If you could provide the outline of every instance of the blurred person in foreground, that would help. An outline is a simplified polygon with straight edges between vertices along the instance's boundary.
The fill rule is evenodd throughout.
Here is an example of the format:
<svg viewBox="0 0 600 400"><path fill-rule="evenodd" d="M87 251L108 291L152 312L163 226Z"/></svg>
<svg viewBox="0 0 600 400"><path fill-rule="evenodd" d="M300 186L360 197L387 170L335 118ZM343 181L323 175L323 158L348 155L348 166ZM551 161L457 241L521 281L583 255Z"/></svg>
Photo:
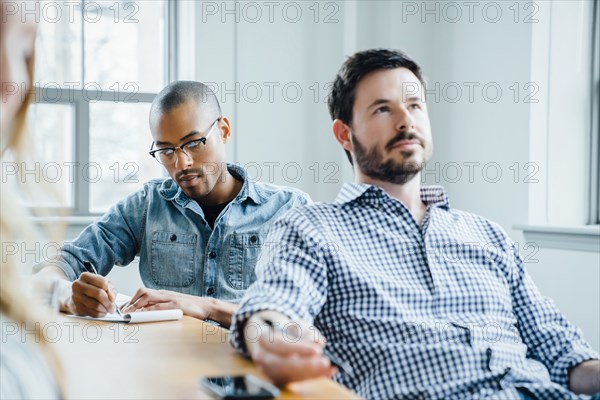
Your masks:
<svg viewBox="0 0 600 400"><path fill-rule="evenodd" d="M541 295L526 270L516 245L498 225L479 216L452 208L442 186L421 186L421 170L432 154L433 146L421 68L403 52L383 49L356 53L343 64L334 82L328 101L334 136L346 152L354 168L355 182L344 184L336 201L296 208L274 224L268 240L282 245L271 250L271 256L262 258L257 268L257 281L249 289L233 319L230 340L234 347L249 357L278 384L329 375L367 399L409 398L414 399L562 399L583 398L600 391L600 360L582 336L581 331L567 321L550 299ZM322 353L325 340L330 353L348 362L353 372L338 371ZM270 328L274 323L288 329L283 334Z"/></svg>
<svg viewBox="0 0 600 400"><path fill-rule="evenodd" d="M13 257L4 254L5 244L24 243L34 239L34 228L30 224L27 212L18 199L19 188L10 184L15 182L2 183L0 213L1 229L0 236L3 252L0 270L0 320L2 328L2 342L0 346L0 399L51 399L62 398L61 381L62 372L57 355L43 334L42 323L48 316L31 292L31 285L24 284L29 280L21 276L18 264ZM20 13L7 13L7 1L0 0L0 119L1 161L5 162L6 158L19 159L25 156L25 118L32 94L33 73L36 26L32 17L21 17Z"/></svg>

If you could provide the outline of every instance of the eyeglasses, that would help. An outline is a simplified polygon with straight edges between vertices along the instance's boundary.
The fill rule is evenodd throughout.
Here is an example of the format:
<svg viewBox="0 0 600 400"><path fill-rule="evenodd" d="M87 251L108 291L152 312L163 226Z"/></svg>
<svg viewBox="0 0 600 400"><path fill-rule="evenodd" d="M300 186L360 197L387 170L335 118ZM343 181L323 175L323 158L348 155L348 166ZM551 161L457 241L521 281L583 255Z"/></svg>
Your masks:
<svg viewBox="0 0 600 400"><path fill-rule="evenodd" d="M157 160L161 165L170 165L175 163L177 159L177 149L180 149L187 157L193 158L202 153L205 149L206 143L214 128L216 123L220 121L222 117L218 117L211 125L207 134L203 137L186 142L179 146L162 148L154 150L151 149L155 146L153 141L149 154Z"/></svg>

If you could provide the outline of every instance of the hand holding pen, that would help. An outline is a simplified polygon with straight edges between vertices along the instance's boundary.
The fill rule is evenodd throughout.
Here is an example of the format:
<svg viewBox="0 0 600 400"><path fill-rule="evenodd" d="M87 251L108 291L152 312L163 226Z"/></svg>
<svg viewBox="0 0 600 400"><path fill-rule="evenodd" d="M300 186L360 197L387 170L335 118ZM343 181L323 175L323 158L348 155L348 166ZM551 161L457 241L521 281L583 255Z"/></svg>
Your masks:
<svg viewBox="0 0 600 400"><path fill-rule="evenodd" d="M104 277L98 274L92 263L88 261L84 261L83 266L86 271L81 274L77 280L72 283L72 293L69 307L74 314L96 317L102 317L109 313L114 312L121 313L115 303L116 297L116 291L110 282Z"/></svg>
<svg viewBox="0 0 600 400"><path fill-rule="evenodd" d="M95 268L92 263L88 261L84 261L83 265L87 272L97 276L100 276ZM107 294L109 298L113 303L116 299L116 292L112 287L112 286L109 281L108 284L109 288L106 291ZM115 309L117 314L121 316L121 312L119 308L115 303Z"/></svg>

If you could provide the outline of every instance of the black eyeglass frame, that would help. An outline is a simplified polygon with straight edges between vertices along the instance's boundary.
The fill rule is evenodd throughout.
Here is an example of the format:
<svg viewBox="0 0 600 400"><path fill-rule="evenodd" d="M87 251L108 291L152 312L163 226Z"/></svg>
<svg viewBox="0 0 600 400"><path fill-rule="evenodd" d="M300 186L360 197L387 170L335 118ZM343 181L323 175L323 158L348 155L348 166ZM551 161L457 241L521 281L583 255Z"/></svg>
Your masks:
<svg viewBox="0 0 600 400"><path fill-rule="evenodd" d="M174 146L168 147L152 150L154 146L155 142L153 141L150 149L149 154L158 161L161 165L165 165L157 158L155 154L160 151L168 150L172 150L176 154L177 149L180 149L186 156L191 157L183 148L187 146L191 143L199 142L206 146L207 140L213 131L215 124L221 120L223 116L219 116L210 126L207 134L200 138L191 140L184 143L178 146ZM196 133L201 133L200 131Z"/></svg>

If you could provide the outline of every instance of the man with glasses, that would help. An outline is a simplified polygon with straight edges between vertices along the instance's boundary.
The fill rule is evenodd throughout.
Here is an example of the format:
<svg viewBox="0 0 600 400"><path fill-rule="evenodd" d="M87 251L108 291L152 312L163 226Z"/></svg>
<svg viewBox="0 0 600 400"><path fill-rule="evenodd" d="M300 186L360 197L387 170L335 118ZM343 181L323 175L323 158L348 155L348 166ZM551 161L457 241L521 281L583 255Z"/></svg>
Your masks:
<svg viewBox="0 0 600 400"><path fill-rule="evenodd" d="M41 263L35 268L42 273L55 274L73 283L61 291L60 300L61 309L68 312L97 317L115 311L115 291L106 277L114 265L127 265L138 255L141 277L146 287L138 290L123 312L180 308L188 315L217 322L228 327L232 316L245 290L255 279L254 268L271 223L293 206L310 202L308 195L297 190L251 181L241 166L226 163L226 146L231 134L230 121L222 114L217 98L207 86L199 82L179 81L168 86L159 93L152 103L150 114L150 129L154 139L149 152L168 172L169 178L155 179L113 207L100 219L86 228L74 241L63 245L59 261ZM95 267L97 274L86 272L91 266Z"/></svg>

